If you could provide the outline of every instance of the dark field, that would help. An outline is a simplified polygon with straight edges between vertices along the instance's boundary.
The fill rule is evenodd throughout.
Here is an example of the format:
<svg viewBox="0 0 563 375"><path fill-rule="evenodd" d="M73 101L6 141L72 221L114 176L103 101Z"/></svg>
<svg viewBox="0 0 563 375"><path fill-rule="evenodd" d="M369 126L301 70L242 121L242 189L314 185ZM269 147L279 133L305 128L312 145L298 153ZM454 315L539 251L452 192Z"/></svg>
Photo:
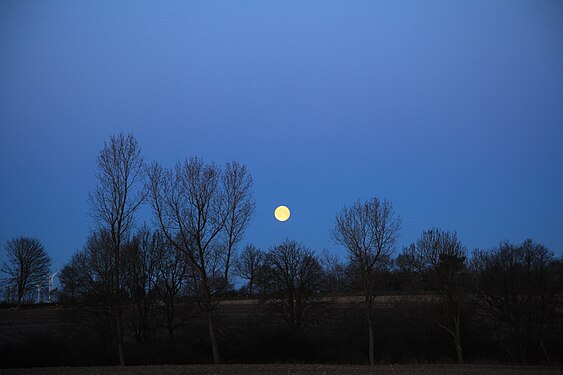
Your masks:
<svg viewBox="0 0 563 375"><path fill-rule="evenodd" d="M320 302L316 313L298 335L289 331L285 323L272 308L255 300L240 299L223 301L216 313L222 359L228 366L203 366L212 362L205 320L196 307L185 304L178 307L185 318L185 324L178 328L173 341L169 340L164 329L158 329L150 342L141 345L130 335L126 336L125 347L127 363L132 366L124 369L105 366L117 365L114 342L104 342L103 330L98 331L90 316L77 307L44 306L30 305L18 310L8 307L0 308L0 368L39 367L43 369L30 372L23 370L6 373L131 374L224 374L239 373L262 374L338 374L381 374L386 373L409 374L451 373L470 374L486 374L563 373L561 368L538 367L482 366L481 364L514 364L498 344L489 326L476 319L463 321L464 355L468 366L447 365L455 362L455 352L450 336L433 321L440 316L431 296L390 295L378 297L375 304L376 362L382 366L371 369L367 368L367 340L365 330L364 306L358 297L327 298ZM552 331L552 341L546 341L552 349L550 364L561 364L563 356L560 331ZM309 364L324 365L285 366L280 364ZM332 366L336 364L347 364L359 366ZM242 366L236 365L242 363L257 365ZM399 366L386 366L386 364L404 364ZM179 366L149 366L171 364ZM97 366L77 368L73 366Z"/></svg>
<svg viewBox="0 0 563 375"><path fill-rule="evenodd" d="M303 365L170 365L161 366L136 366L123 368L117 367L79 367L73 368L65 367L3 370L6 375L56 375L60 374L67 375L177 375L191 374L212 375L247 374L252 375L294 375L303 374L334 375L338 374L351 375L362 375L366 374L381 375L387 374L406 375L417 375L430 374L443 375L447 374L480 375L489 375L562 374L563 368L503 366L473 365L409 365L375 366L371 368L367 366Z"/></svg>
<svg viewBox="0 0 563 375"><path fill-rule="evenodd" d="M47 305L28 308L23 308L18 310L11 308L4 308L0 309L0 345L15 343L19 342L26 337L32 335L53 334L65 332L68 325L64 315L66 311L62 309Z"/></svg>

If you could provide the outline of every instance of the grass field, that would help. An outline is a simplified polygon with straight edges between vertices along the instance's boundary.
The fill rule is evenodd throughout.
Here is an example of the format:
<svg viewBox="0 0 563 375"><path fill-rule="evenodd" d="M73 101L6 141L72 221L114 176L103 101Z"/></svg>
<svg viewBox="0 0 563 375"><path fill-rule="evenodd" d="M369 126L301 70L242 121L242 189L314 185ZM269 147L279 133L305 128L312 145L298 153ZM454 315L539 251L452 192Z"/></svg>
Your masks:
<svg viewBox="0 0 563 375"><path fill-rule="evenodd" d="M477 365L381 365L373 367L363 366L328 365L220 365L216 366L208 365L164 365L160 366L103 367L66 367L19 369L1 370L2 374L9 375L113 375L186 375L190 374L215 375L247 374L252 375L296 375L300 374L313 375L334 375L339 374L348 375L362 375L366 374L382 375L386 374L399 375L410 375L435 374L440 375L451 374L474 375L523 375L527 374L538 375L543 374L550 375L563 374L563 368L549 367L530 367L508 366Z"/></svg>

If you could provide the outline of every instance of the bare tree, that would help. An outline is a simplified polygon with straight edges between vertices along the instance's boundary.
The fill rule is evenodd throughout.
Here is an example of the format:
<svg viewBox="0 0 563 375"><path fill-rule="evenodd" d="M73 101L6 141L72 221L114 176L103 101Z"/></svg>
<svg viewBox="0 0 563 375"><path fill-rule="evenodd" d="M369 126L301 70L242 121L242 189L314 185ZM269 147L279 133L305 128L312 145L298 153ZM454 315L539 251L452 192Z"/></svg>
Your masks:
<svg viewBox="0 0 563 375"><path fill-rule="evenodd" d="M338 293L347 290L351 287L352 281L351 283L349 272L351 271L349 265L344 262L335 255L329 253L325 249L322 254L322 264L325 275L325 283L324 290L330 293Z"/></svg>
<svg viewBox="0 0 563 375"><path fill-rule="evenodd" d="M461 313L462 304L466 297L467 285L463 279L466 269L466 249L457 238L458 234L433 228L424 232L419 240L406 248L398 258L398 262L402 270L414 274L418 278L417 282L426 283L427 287L439 294L444 304L448 319L448 323L435 322L453 337L458 363L463 363L462 344L460 331Z"/></svg>
<svg viewBox="0 0 563 375"><path fill-rule="evenodd" d="M264 260L264 253L254 246L248 243L244 248L240 254L235 260L234 265L236 275L246 280L247 280L247 292L249 296L253 296L254 288L259 272L262 268Z"/></svg>
<svg viewBox="0 0 563 375"><path fill-rule="evenodd" d="M316 308L321 306L315 299L319 294L323 284L324 275L323 270L314 252L296 241L287 240L282 243L270 249L265 258L263 269L260 275L259 282L263 295L271 301L278 312L294 333L299 332L315 316Z"/></svg>
<svg viewBox="0 0 563 375"><path fill-rule="evenodd" d="M400 218L394 213L391 203L387 200L381 201L376 197L365 202L357 201L352 207L344 207L336 217L336 223L331 235L335 242L342 245L347 249L350 262L352 266L359 274L357 276L361 281L366 309L369 343L369 359L370 365L374 365L373 305L375 295L375 276L378 270L378 263L385 258L389 257L393 251L401 224Z"/></svg>
<svg viewBox="0 0 563 375"><path fill-rule="evenodd" d="M135 235L125 248L123 277L124 281L124 290L127 294L128 299L127 308L128 315L127 320L137 342L142 345L147 342L156 329L157 325L157 297L156 286L159 280L159 265L165 240L159 232L152 232L144 226Z"/></svg>
<svg viewBox="0 0 563 375"><path fill-rule="evenodd" d="M548 363L552 363L546 343L550 341L548 337L551 332L557 332L557 325L561 320L561 307L563 303L561 277L562 264L554 258L554 254L542 245L529 239L517 245L506 242L500 244L500 246L489 251L476 251L473 256L472 267L477 283L477 292L478 312L492 327L498 341L512 360L523 364L536 363L542 358Z"/></svg>
<svg viewBox="0 0 563 375"><path fill-rule="evenodd" d="M62 288L62 300L73 303L77 303L78 308L77 313L72 317L82 326L86 326L95 331L98 335L102 344L106 345L117 340L115 333L115 310L113 306L114 301L115 263L111 234L106 230L91 232L83 249L75 253L61 271L60 280Z"/></svg>
<svg viewBox="0 0 563 375"><path fill-rule="evenodd" d="M86 282L87 274L87 269L85 255L83 251L78 251L72 255L70 261L59 271L59 280L62 288L60 298L63 303L69 303L73 304L81 302L82 298L86 293L86 287L88 283Z"/></svg>
<svg viewBox="0 0 563 375"><path fill-rule="evenodd" d="M224 192L225 200L221 209L226 214L225 225L224 229L221 233L226 260L224 263L224 278L228 285L229 270L231 263L232 250L241 240L254 212L255 204L252 197L252 191L253 181L245 166L235 161L226 164L224 169L221 174L222 189Z"/></svg>
<svg viewBox="0 0 563 375"><path fill-rule="evenodd" d="M248 224L254 209L254 203L252 197L252 179L245 166L235 162L227 164L223 170L213 164L206 165L201 159L193 158L177 164L173 170L166 169L155 163L150 169L150 201L162 231L172 246L186 255L190 265L190 274L192 278L189 284L197 297L200 308L206 313L214 363L221 363L213 314L216 307L229 284L229 273L233 249L241 239Z"/></svg>
<svg viewBox="0 0 563 375"><path fill-rule="evenodd" d="M17 298L18 308L22 304L24 296L31 289L45 284L50 273L51 260L43 246L38 239L23 237L8 240L5 247L7 254L7 263L5 263L1 271L7 275L4 280L5 284L15 288L17 292Z"/></svg>
<svg viewBox="0 0 563 375"><path fill-rule="evenodd" d="M119 361L120 365L125 365L125 359L123 349L122 305L120 296L121 282L120 278L121 270L120 261L123 245L134 224L134 214L144 199L145 193L141 190L144 170L143 158L136 139L131 134L127 135L120 134L111 137L101 150L97 162L97 171L98 185L94 193L89 194L92 215L101 227L109 232L111 237L113 254L115 263L113 289L117 341Z"/></svg>
<svg viewBox="0 0 563 375"><path fill-rule="evenodd" d="M183 320L179 320L176 309L178 300L183 290L187 288L188 275L190 271L189 263L185 254L167 242L166 240L161 249L161 254L159 258L157 283L156 290L163 304L165 318L168 335L171 341L174 337L175 329L183 323Z"/></svg>

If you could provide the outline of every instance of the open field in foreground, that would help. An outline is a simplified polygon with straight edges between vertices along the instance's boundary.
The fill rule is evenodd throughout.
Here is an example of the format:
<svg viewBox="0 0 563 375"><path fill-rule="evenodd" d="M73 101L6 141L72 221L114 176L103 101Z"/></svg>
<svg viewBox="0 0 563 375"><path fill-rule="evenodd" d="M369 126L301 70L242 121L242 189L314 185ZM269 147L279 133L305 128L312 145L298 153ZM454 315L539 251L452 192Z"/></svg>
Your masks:
<svg viewBox="0 0 563 375"><path fill-rule="evenodd" d="M367 366L325 365L220 365L216 366L208 365L163 365L158 366L104 367L67 367L45 368L17 369L2 370L2 374L11 375L102 375L184 375L192 374L213 375L247 374L252 375L296 375L300 374L313 375L334 375L339 374L348 375L361 375L366 374L382 375L386 374L399 375L413 375L432 374L443 375L448 374L477 375L485 374L490 375L518 375L531 374L535 375L546 374L563 374L563 367L531 367L509 366L477 365L381 365L371 368Z"/></svg>

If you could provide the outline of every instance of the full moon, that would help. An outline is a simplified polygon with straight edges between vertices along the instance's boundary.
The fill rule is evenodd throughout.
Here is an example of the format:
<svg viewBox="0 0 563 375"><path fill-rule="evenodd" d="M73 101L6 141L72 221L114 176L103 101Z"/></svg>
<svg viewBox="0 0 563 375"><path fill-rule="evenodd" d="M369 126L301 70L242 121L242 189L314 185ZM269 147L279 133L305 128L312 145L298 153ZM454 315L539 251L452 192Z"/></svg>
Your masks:
<svg viewBox="0 0 563 375"><path fill-rule="evenodd" d="M282 206L277 207L275 210L274 215L277 220L283 222L289 219L290 215L290 211L288 207L282 205Z"/></svg>

